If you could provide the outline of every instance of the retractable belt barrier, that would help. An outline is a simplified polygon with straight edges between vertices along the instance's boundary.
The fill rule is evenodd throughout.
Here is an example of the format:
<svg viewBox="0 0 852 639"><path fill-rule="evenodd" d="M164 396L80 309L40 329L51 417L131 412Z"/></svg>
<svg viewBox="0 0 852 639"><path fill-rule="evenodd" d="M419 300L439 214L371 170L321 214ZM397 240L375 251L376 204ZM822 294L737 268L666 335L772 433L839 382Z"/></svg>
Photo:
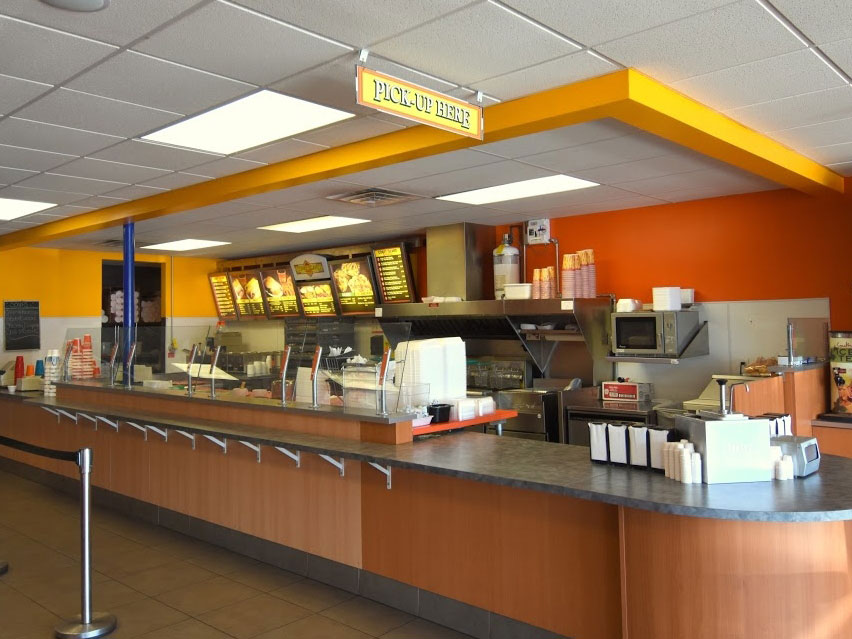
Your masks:
<svg viewBox="0 0 852 639"><path fill-rule="evenodd" d="M46 448L19 441L0 435L0 445L43 457L75 463L80 473L81 494L81 614L59 624L55 627L55 636L61 639L92 639L106 635L115 630L117 623L115 616L107 613L93 612L91 602L91 543L90 536L91 494L90 479L92 463L92 449L86 448L75 451L64 451ZM8 569L8 565L4 562L0 562L0 575Z"/></svg>

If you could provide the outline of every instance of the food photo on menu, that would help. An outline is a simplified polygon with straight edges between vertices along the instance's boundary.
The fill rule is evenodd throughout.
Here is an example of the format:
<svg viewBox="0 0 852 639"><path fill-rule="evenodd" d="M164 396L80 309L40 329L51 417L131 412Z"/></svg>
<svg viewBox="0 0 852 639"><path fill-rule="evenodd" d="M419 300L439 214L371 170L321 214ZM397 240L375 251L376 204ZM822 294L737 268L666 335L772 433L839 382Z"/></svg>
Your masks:
<svg viewBox="0 0 852 639"><path fill-rule="evenodd" d="M358 261L344 262L333 266L333 275L339 292L341 296L348 296L361 297L366 296L373 297L374 291L372 283L368 275L361 272L362 266L362 262Z"/></svg>
<svg viewBox="0 0 852 639"><path fill-rule="evenodd" d="M263 285L268 297L272 299L278 299L282 298L295 297L295 288L293 278L288 272L279 270L274 273L278 276L266 275L263 280Z"/></svg>

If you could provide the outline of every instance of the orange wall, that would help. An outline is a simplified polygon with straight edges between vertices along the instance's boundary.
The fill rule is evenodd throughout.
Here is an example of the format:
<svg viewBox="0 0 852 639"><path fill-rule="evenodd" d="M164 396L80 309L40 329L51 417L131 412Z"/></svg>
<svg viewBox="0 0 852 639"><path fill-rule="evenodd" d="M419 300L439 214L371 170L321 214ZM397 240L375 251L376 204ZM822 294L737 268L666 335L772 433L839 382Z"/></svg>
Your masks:
<svg viewBox="0 0 852 639"><path fill-rule="evenodd" d="M551 219L551 234L559 240L561 252L567 253L590 247L596 251L598 291L650 302L652 286L678 286L696 288L696 301L721 301L818 297L830 297L832 329L852 331L852 202L827 201L786 189L618 211ZM533 268L553 264L553 249L549 246L528 247L528 282ZM497 228L498 240L507 228Z"/></svg>
<svg viewBox="0 0 852 639"><path fill-rule="evenodd" d="M41 316L63 317L99 316L101 311L101 265L103 260L122 260L121 253L115 253L33 248L22 248L0 252L0 299L11 300L16 299L39 300ZM206 275L216 269L216 261L209 259L175 257L174 262L174 317L208 317L217 315ZM156 255L137 255L137 261L164 264L163 310L164 316L172 316L170 306L170 257Z"/></svg>

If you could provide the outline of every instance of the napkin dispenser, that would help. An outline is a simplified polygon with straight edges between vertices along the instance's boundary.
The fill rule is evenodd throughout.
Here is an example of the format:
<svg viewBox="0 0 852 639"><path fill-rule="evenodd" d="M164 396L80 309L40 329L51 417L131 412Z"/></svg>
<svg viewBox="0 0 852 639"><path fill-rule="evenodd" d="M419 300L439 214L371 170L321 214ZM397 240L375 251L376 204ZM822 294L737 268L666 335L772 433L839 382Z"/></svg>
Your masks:
<svg viewBox="0 0 852 639"><path fill-rule="evenodd" d="M783 455L790 455L793 460L795 477L804 477L816 472L819 468L821 456L816 438L812 437L790 436L771 437L770 442L772 446L780 446Z"/></svg>
<svg viewBox="0 0 852 639"><path fill-rule="evenodd" d="M769 419L750 419L744 416L740 418L729 415L724 419L717 419L710 416L698 416L678 415L675 419L676 429L688 437L702 457L703 463L702 473L704 484L770 481L773 476L770 452Z"/></svg>

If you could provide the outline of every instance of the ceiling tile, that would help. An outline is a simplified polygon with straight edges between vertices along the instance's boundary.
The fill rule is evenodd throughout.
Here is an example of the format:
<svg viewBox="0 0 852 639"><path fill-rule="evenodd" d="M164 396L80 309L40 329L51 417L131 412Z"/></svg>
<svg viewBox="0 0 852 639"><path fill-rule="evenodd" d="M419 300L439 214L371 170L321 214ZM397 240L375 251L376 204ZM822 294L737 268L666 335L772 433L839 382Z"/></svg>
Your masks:
<svg viewBox="0 0 852 639"><path fill-rule="evenodd" d="M764 188L781 188L769 181L731 167L703 170L634 181L619 183L615 185L619 188L633 192L656 197L664 197L664 194L679 191L709 188L728 189L732 191L743 192L750 189L757 190Z"/></svg>
<svg viewBox="0 0 852 639"><path fill-rule="evenodd" d="M144 185L168 189L173 189L180 188L208 180L209 176L200 176L187 173L178 172L174 172L159 178L147 181Z"/></svg>
<svg viewBox="0 0 852 639"><path fill-rule="evenodd" d="M652 197L637 195L629 197L585 204L573 205L560 210L560 215L567 216L583 215L587 214L612 211L667 204L667 201Z"/></svg>
<svg viewBox="0 0 852 639"><path fill-rule="evenodd" d="M842 163L829 165L829 168L838 173L845 176L852 176L852 161Z"/></svg>
<svg viewBox="0 0 852 639"><path fill-rule="evenodd" d="M233 157L225 157L200 165L191 168L191 172L214 177L221 177L265 166L265 164Z"/></svg>
<svg viewBox="0 0 852 639"><path fill-rule="evenodd" d="M85 196L78 193L73 193L35 188L28 188L17 185L12 185L0 189L0 197L42 202L49 202L57 204L63 204L76 203Z"/></svg>
<svg viewBox="0 0 852 639"><path fill-rule="evenodd" d="M806 126L787 129L773 132L771 137L790 146L804 151L811 148L852 142L852 117Z"/></svg>
<svg viewBox="0 0 852 639"><path fill-rule="evenodd" d="M17 182L37 174L37 171L30 171L0 166L0 184L7 185Z"/></svg>
<svg viewBox="0 0 852 639"><path fill-rule="evenodd" d="M170 228L205 222L221 223L220 220L235 216L257 211L257 207L231 201L203 207L145 221L143 229L149 230ZM236 223L234 226L243 226Z"/></svg>
<svg viewBox="0 0 852 639"><path fill-rule="evenodd" d="M239 82L157 59L131 51L126 51L105 61L68 84L69 88L147 106L185 114L190 114L219 105L255 90L254 85Z"/></svg>
<svg viewBox="0 0 852 639"><path fill-rule="evenodd" d="M844 163L852 160L852 142L844 142L846 143L837 144L809 149L807 154L818 162L825 164L833 164Z"/></svg>
<svg viewBox="0 0 852 639"><path fill-rule="evenodd" d="M310 3L292 2L281 2L277 0L236 0L241 4L326 36L357 47L362 47L384 39L471 3L471 0L431 0L427 2L413 2L401 7L397 0L372 0L368 4L357 0L314 0Z"/></svg>
<svg viewBox="0 0 852 639"><path fill-rule="evenodd" d="M99 209L115 205L121 204L126 201L126 198L114 198L114 197L98 195L80 200L73 203L75 207L84 207L94 209Z"/></svg>
<svg viewBox="0 0 852 639"><path fill-rule="evenodd" d="M581 80L605 74L616 70L618 67L587 52L576 53L497 77L472 83L473 88L505 100L509 100Z"/></svg>
<svg viewBox="0 0 852 639"><path fill-rule="evenodd" d="M603 185L600 186L577 190L489 204L490 208L503 211L520 213L540 217L545 217L551 214L557 215L553 212L568 206L614 200L633 195L616 187Z"/></svg>
<svg viewBox="0 0 852 639"><path fill-rule="evenodd" d="M766 132L813 124L852 117L852 87L846 86L796 96L735 109L725 112L731 117L759 131Z"/></svg>
<svg viewBox="0 0 852 639"><path fill-rule="evenodd" d="M177 171L211 161L221 156L207 153L179 148L137 140L128 140L92 155L92 157L108 160Z"/></svg>
<svg viewBox="0 0 852 639"><path fill-rule="evenodd" d="M817 44L821 44L851 37L852 32L852 5L847 0L772 0L774 5L809 38Z"/></svg>
<svg viewBox="0 0 852 639"><path fill-rule="evenodd" d="M618 164L629 161L669 155L681 148L672 143L650 135L637 134L597 141L582 145L523 157L520 161L560 172L569 172Z"/></svg>
<svg viewBox="0 0 852 639"><path fill-rule="evenodd" d="M300 134L298 139L331 147L338 146L399 130L403 127L393 123L368 117L361 117Z"/></svg>
<svg viewBox="0 0 852 639"><path fill-rule="evenodd" d="M270 163L278 162L314 153L323 150L325 146L290 138L237 154L235 157L261 162Z"/></svg>
<svg viewBox="0 0 852 639"><path fill-rule="evenodd" d="M637 133L638 129L622 123L616 120L607 118L599 120L545 131L538 133L508 139L503 141L485 144L475 147L479 151L511 159L587 144L593 142Z"/></svg>
<svg viewBox="0 0 852 639"><path fill-rule="evenodd" d="M33 188L46 189L86 195L99 195L120 187L121 183L110 181L95 180L83 178L73 177L50 173L43 173L23 181L18 185Z"/></svg>
<svg viewBox="0 0 852 639"><path fill-rule="evenodd" d="M0 75L0 114L7 114L22 106L53 87L51 85L22 79L6 75Z"/></svg>
<svg viewBox="0 0 852 639"><path fill-rule="evenodd" d="M778 187L774 185L753 186L741 185L736 185L732 186L721 186L702 188L680 190L661 194L658 197L668 202L679 202L703 199L756 192L760 191L777 189Z"/></svg>
<svg viewBox="0 0 852 639"><path fill-rule="evenodd" d="M731 2L731 0L660 0L648 1L596 0L592 2L585 0L503 0L521 12L586 45L592 46L690 16Z"/></svg>
<svg viewBox="0 0 852 639"><path fill-rule="evenodd" d="M705 169L721 167L723 163L696 153L692 153L685 151L677 154L644 159L585 170L573 171L572 176L604 184L608 184L653 178L674 174Z"/></svg>
<svg viewBox="0 0 852 639"><path fill-rule="evenodd" d="M61 205L33 215L56 218L72 217L92 210L90 207L82 207L75 205Z"/></svg>
<svg viewBox="0 0 852 639"><path fill-rule="evenodd" d="M124 137L132 137L157 129L178 119L181 115L65 89L59 89L36 101L17 113L23 118Z"/></svg>
<svg viewBox="0 0 852 639"><path fill-rule="evenodd" d="M20 147L0 144L0 166L4 166L32 171L45 171L65 163L75 158L75 156L42 151Z"/></svg>
<svg viewBox="0 0 852 639"><path fill-rule="evenodd" d="M101 180L108 180L130 184L143 181L161 176L169 172L165 170L90 158L80 158L62 166L57 172L64 175Z"/></svg>
<svg viewBox="0 0 852 639"><path fill-rule="evenodd" d="M804 49L790 53L728 68L676 82L672 87L715 109L725 110L845 85L843 80L809 50Z"/></svg>
<svg viewBox="0 0 852 639"><path fill-rule="evenodd" d="M233 201L261 207L271 207L285 205L317 198L321 198L349 191L356 187L347 183L335 180L327 180L319 182L313 182L293 187L271 191Z"/></svg>
<svg viewBox="0 0 852 639"><path fill-rule="evenodd" d="M672 82L685 78L805 48L798 40L753 0L741 1L631 35L598 47L599 51L625 66L634 67L663 82Z"/></svg>
<svg viewBox="0 0 852 639"><path fill-rule="evenodd" d="M852 37L847 39L823 45L820 47L826 55L842 68L848 74L852 74Z"/></svg>
<svg viewBox="0 0 852 639"><path fill-rule="evenodd" d="M124 138L113 136L11 117L0 121L0 143L5 144L74 155L83 156L119 142Z"/></svg>
<svg viewBox="0 0 852 639"><path fill-rule="evenodd" d="M347 182L367 186L384 186L388 184L410 180L437 174L499 162L501 158L472 150L466 149L393 164L383 167L355 173L347 174L344 178Z"/></svg>
<svg viewBox="0 0 852 639"><path fill-rule="evenodd" d="M479 3L462 9L448 16L430 22L373 47L374 52L387 58L428 73L462 84L468 84L477 80L501 75L574 52L577 48L563 40L554 36L490 3Z"/></svg>
<svg viewBox="0 0 852 639"><path fill-rule="evenodd" d="M367 217L363 207L342 201L324 198L316 198L287 204L285 208L289 211L298 213L294 219L299 219L313 217L320 215L337 215L361 218ZM346 189L336 191L338 194L344 192Z"/></svg>
<svg viewBox="0 0 852 639"><path fill-rule="evenodd" d="M159 0L111 0L108 7L94 14L73 12L55 9L44 4L30 0L4 0L1 9L3 13L72 33L119 45L123 45L142 36L156 27L172 19L182 12L199 3L199 0L170 0L166 2Z"/></svg>
<svg viewBox="0 0 852 639"><path fill-rule="evenodd" d="M389 184L388 188L405 192L432 197L456 193L481 188L552 175L551 171L510 160L455 171Z"/></svg>
<svg viewBox="0 0 852 639"><path fill-rule="evenodd" d="M0 15L0 73L35 81L53 84L59 84L115 51L116 47L70 35L53 30L7 18Z"/></svg>
<svg viewBox="0 0 852 639"><path fill-rule="evenodd" d="M134 200L154 195L165 192L166 189L157 188L139 185L133 185L120 188L114 191L110 191L105 194L111 197L122 198L130 200Z"/></svg>
<svg viewBox="0 0 852 639"><path fill-rule="evenodd" d="M166 27L137 45L136 49L156 56L259 85L266 85L293 74L337 57L347 49L229 5L214 1L175 23Z"/></svg>

